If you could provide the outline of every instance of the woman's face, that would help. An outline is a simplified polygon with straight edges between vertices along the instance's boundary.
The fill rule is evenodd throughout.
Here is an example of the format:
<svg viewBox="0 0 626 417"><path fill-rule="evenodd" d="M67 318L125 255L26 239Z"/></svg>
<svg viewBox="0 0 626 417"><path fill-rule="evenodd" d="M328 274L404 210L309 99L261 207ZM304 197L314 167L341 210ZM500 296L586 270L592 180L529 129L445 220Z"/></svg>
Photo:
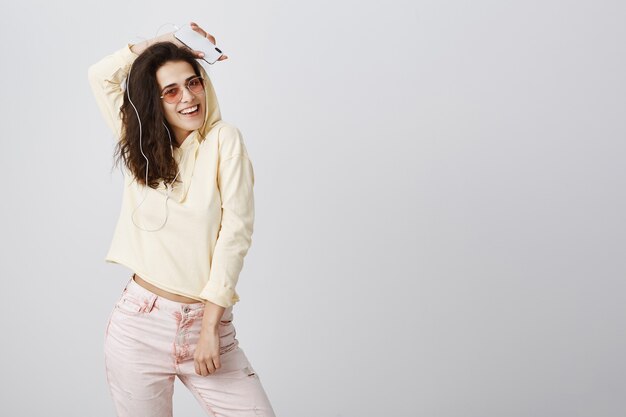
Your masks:
<svg viewBox="0 0 626 417"><path fill-rule="evenodd" d="M176 141L180 145L191 132L199 128L203 125L206 111L205 104L205 96L204 91L197 94L192 93L186 86L189 79L196 77L193 67L187 62L183 61L168 61L156 71L156 76L159 87L160 95L173 88L177 88L182 91L182 96L179 101L172 103L165 102L165 99L161 99L162 106L165 118L169 124L173 129L173 133ZM189 110L195 110L190 113Z"/></svg>

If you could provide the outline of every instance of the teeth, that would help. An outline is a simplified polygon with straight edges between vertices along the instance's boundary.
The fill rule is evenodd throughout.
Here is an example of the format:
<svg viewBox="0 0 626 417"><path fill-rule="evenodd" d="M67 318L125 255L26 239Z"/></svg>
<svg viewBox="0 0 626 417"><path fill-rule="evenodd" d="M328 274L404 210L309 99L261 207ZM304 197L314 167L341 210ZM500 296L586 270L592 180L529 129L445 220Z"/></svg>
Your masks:
<svg viewBox="0 0 626 417"><path fill-rule="evenodd" d="M188 114L193 112L197 110L198 109L198 105L196 105L196 106L185 109L179 112L179 113L184 114Z"/></svg>

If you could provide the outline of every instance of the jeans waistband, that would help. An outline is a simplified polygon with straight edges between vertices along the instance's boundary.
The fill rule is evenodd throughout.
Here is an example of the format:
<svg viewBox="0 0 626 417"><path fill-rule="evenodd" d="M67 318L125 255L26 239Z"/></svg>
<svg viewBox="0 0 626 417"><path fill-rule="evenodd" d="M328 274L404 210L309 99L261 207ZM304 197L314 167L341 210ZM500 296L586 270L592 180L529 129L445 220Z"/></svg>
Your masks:
<svg viewBox="0 0 626 417"><path fill-rule="evenodd" d="M199 301L194 303L187 303L179 302L165 298L156 294L140 285L135 281L131 275L130 279L126 285L124 290L147 302L151 306L158 302L160 308L164 308L168 310L177 311L183 310L188 311L200 310L204 308L205 303Z"/></svg>

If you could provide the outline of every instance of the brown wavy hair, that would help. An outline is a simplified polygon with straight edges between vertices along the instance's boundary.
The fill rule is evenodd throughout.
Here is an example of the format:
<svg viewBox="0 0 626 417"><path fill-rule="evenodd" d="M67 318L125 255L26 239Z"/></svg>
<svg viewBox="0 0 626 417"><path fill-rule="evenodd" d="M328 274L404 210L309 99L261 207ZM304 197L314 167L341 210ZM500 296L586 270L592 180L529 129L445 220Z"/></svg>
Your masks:
<svg viewBox="0 0 626 417"><path fill-rule="evenodd" d="M188 62L193 68L196 75L201 75L200 66L192 52L184 47L180 47L170 42L159 42L145 49L134 61L130 70L121 111L122 128L121 137L114 150L115 165L119 165L122 159L128 169L140 184L146 185L146 159L141 152L141 148L149 161L148 170L148 185L153 188L157 188L161 180L166 184L173 184L178 168L170 147L170 138L164 124L173 136L173 130L164 117L156 73L161 66L170 61L181 61ZM176 140L172 135L172 146L176 146ZM128 98L128 93L137 111L136 112ZM141 133L137 114L141 119Z"/></svg>

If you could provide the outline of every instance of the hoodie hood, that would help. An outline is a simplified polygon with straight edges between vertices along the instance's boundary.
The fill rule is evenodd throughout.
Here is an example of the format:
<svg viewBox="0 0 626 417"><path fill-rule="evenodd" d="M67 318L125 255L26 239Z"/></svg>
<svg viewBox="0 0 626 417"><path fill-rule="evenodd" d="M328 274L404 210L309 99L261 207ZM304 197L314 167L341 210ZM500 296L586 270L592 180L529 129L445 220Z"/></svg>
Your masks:
<svg viewBox="0 0 626 417"><path fill-rule="evenodd" d="M209 76L204 67L201 64L201 74L205 82L205 104L206 112L203 126L198 130L199 136L199 141L203 141L207 136L210 131L221 119L221 115L217 98L213 85Z"/></svg>

